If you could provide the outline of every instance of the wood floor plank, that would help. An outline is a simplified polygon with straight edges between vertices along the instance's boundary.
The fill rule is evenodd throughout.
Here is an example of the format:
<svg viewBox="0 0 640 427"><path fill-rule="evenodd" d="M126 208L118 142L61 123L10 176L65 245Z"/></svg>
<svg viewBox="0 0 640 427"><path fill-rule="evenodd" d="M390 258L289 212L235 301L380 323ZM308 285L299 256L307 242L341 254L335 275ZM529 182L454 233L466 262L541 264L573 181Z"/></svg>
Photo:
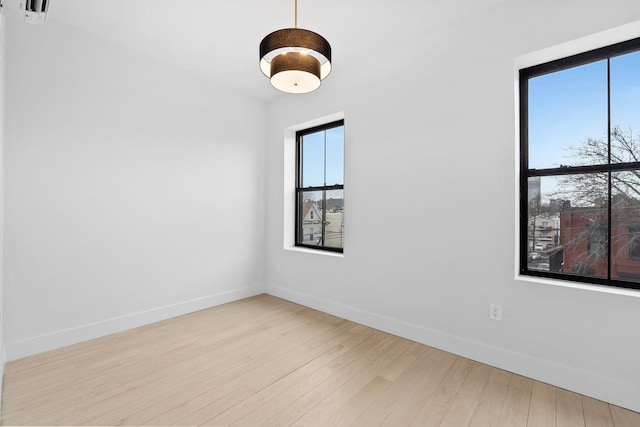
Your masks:
<svg viewBox="0 0 640 427"><path fill-rule="evenodd" d="M350 399L345 403L327 420L326 425L343 426L353 425L356 419L368 410L374 403L390 386L396 379L400 377L424 350L424 346L416 343L412 343L408 350L382 370L378 376L377 376L367 384Z"/></svg>
<svg viewBox="0 0 640 427"><path fill-rule="evenodd" d="M484 391L479 401L470 423L471 427L494 427L498 425L511 380L513 374L497 368L493 368Z"/></svg>
<svg viewBox="0 0 640 427"><path fill-rule="evenodd" d="M449 372L459 358L456 356L442 352L438 352L435 359L431 365L424 368L423 372L417 373L418 381L410 385L409 389L395 405L380 425L385 427L402 426L410 425L425 403L439 387L442 380Z"/></svg>
<svg viewBox="0 0 640 427"><path fill-rule="evenodd" d="M439 426L468 376L477 363L465 358L457 358L454 364L447 374L440 383L436 391L429 397L412 422L410 426Z"/></svg>
<svg viewBox="0 0 640 427"><path fill-rule="evenodd" d="M197 399L202 402L211 401L188 414L183 414L183 418L179 418L177 422L184 425L197 425L206 423L211 419L227 411L231 408L287 375L298 367L304 365L339 344L345 338L334 330L321 337L316 337L303 345L300 338L290 337L292 347L288 349L281 356L267 360L259 358L260 366L239 376L219 387L207 392Z"/></svg>
<svg viewBox="0 0 640 427"><path fill-rule="evenodd" d="M226 330L229 324L244 318L249 314L258 321L264 316L272 317L277 313L291 310L291 303L265 295L261 295L219 306L214 310L203 310L111 335L58 349L54 351L46 352L7 363L5 369L5 378L9 378L13 375L28 370L32 373L40 374L51 370L56 364L67 367L71 364L78 364L83 361L98 362L103 361L102 357L96 358L97 354L103 355L105 350L116 346L127 348L134 340L138 345L144 342L146 338L153 340L161 336L165 337L172 333L181 334L188 330L193 331L203 328L209 328L212 324L219 325L221 330ZM40 373L36 370L41 367Z"/></svg>
<svg viewBox="0 0 640 427"><path fill-rule="evenodd" d="M292 347L287 347L275 354L275 358L270 355L265 355L258 360L248 357L239 361L230 360L226 362L221 362L199 371L188 380L177 378L173 385L167 388L159 388L155 393L144 396L139 399L120 406L119 411L120 415L114 421L115 413L109 412L100 417L91 420L88 424L113 424L117 421L124 425L141 425L157 417L161 414L167 417L169 412L174 408L178 414L177 419L186 415L184 404L208 391L217 390L216 393L222 394L224 390L234 393L238 389L242 389L244 393L255 394L241 383L250 375L255 375L264 370L266 364L281 361L296 364L295 359L284 357ZM342 342L350 337L352 326L346 323L341 326L333 328L325 334L319 335L316 340L327 348L340 346ZM323 349L314 350L324 355L328 352ZM236 393L236 398L244 394ZM302 344L293 344L302 348Z"/></svg>
<svg viewBox="0 0 640 427"><path fill-rule="evenodd" d="M326 422L314 422L315 425L351 426L358 417L368 409L375 400L380 395L393 383L383 376L376 376L360 390L328 417ZM306 425L303 421L300 425Z"/></svg>
<svg viewBox="0 0 640 427"><path fill-rule="evenodd" d="M580 395L570 391L562 389L557 389L556 393L557 401L557 406L556 425L559 427L585 427L582 403Z"/></svg>
<svg viewBox="0 0 640 427"><path fill-rule="evenodd" d="M110 406L103 403L112 404L111 399L124 399L129 395L126 390L136 390L144 386L149 387L157 380L164 381L167 371L176 370L178 374L189 373L193 366L199 366L199 360L211 358L215 360L217 356L227 353L231 361L247 350L258 352L261 346L255 344L265 341L270 343L272 338L304 323L304 319L299 318L282 326L284 329L267 328L227 346L221 346L214 349L214 354L191 352L187 349L181 348L161 354L152 353L138 359L135 364L124 367L118 365L112 370L97 376L87 378L90 393L85 392L87 387L84 383L84 379L76 379L79 389L72 387L66 387L63 392L73 394L64 396L71 400L71 405L56 405L60 401L43 402L30 396L28 401L31 406L29 410L31 417L41 412L44 419L32 418L27 422L55 422L57 416L67 419L67 413L91 415L99 415L89 411L94 407L99 410L104 405L103 411L109 412ZM196 342L190 342L191 350L200 349L200 344ZM90 420L84 419L75 423L85 423ZM9 421L12 421L10 413L5 415ZM96 392L96 383L100 385L100 390ZM318 316L314 313L311 318L315 320Z"/></svg>
<svg viewBox="0 0 640 427"><path fill-rule="evenodd" d="M296 390L304 390L320 382L340 361L344 360L345 355L372 335L373 331L364 327L350 331L350 336L344 341L315 359L269 385L210 421L211 423L221 425L231 425L239 421L255 411L264 414L266 405L273 411L275 410L278 396L288 393L293 396L297 395Z"/></svg>
<svg viewBox="0 0 640 427"><path fill-rule="evenodd" d="M91 393L81 396L71 395L75 402L68 408L74 413L84 413L88 415L99 415L91 411L93 407L98 411L103 406L107 407L102 411L107 411L109 407L103 403L114 403L114 399L123 399L128 395L127 390L134 390L145 387L149 388L157 381L166 381L167 372L174 372L178 375L189 375L195 366L200 366L199 361L205 361L208 354L200 352L201 348L197 343L191 343L192 348L181 349L177 352L171 352L161 356L155 356L151 358L143 358L135 365L122 368L106 377L97 377L101 383L99 392ZM46 420L56 420L56 405L42 404L38 401L32 401L32 405L37 405L37 409L45 414ZM63 412L59 415L64 418L68 417ZM85 423L89 421L85 419L77 423Z"/></svg>
<svg viewBox="0 0 640 427"><path fill-rule="evenodd" d="M392 382L396 381L415 361L425 350L425 346L418 343L412 343L409 349L380 373L380 376Z"/></svg>
<svg viewBox="0 0 640 427"><path fill-rule="evenodd" d="M274 396L253 411L244 415L234 425L256 425L267 423L274 425L287 425L286 421L293 422L311 408L333 389L360 370L370 359L383 352L392 344L382 333L374 332L364 340L322 368L309 375L305 380L298 382L283 392Z"/></svg>
<svg viewBox="0 0 640 427"><path fill-rule="evenodd" d="M511 379L508 391L498 425L498 426L511 427L527 426L530 402L532 392L533 380L514 374Z"/></svg>
<svg viewBox="0 0 640 427"><path fill-rule="evenodd" d="M253 350L251 356L242 363L235 366L235 371L216 369L212 371L226 372L226 376L208 375L206 370L200 377L215 377L218 381L208 386L215 389L220 398L231 404L231 396L237 399L253 392L243 382L245 378L251 376L251 380L246 382L254 381L258 383L262 381L269 381L269 375L279 376L266 369L273 363L288 363L293 359L283 356L293 356L295 352L305 350L308 342L324 342L336 337L330 333L336 331L336 328L328 324L321 327L314 327L314 334L308 334L308 329L304 322L294 322L295 327L287 329L287 339L270 340ZM96 418L82 422L86 424L104 423L112 424L113 411L109 411ZM116 406L120 407L124 406L130 414L132 409L125 407L132 400L127 400L121 395L117 395L112 398L117 402ZM143 399L148 404L150 400L165 401L157 392L151 400L147 394L135 399L136 404ZM133 421L130 416L118 421L127 424L142 424L137 420ZM203 381L197 378L195 384L190 382L189 387L197 391ZM184 389L184 385L177 388ZM171 389L176 387L175 382ZM222 404L222 400L218 404Z"/></svg>
<svg viewBox="0 0 640 427"><path fill-rule="evenodd" d="M614 424L610 409L608 404L604 402L585 396L581 396L585 422L585 427L614 427Z"/></svg>
<svg viewBox="0 0 640 427"><path fill-rule="evenodd" d="M161 337L156 336L155 330L145 331L146 327L140 328L140 338L133 346L137 353L133 356L123 352L112 360L107 357L107 363L98 355L99 364L93 361L82 363L72 357L69 365L73 366L78 375L66 373L59 376L42 375L39 381L32 385L28 393L15 386L11 377L5 384L5 389L9 391L8 396L3 402L3 414L9 418L14 410L24 411L36 408L46 414L50 413L53 408L45 406L42 401L50 400L50 395L63 390L65 400L56 402L58 406L63 406L71 402L77 403L83 399L106 392L111 388L120 385L117 381L121 378L120 383L130 383L133 379L128 372L140 375L148 368L158 369L158 366L150 365L147 360L156 360L169 357L172 351L178 351L187 344L197 347L200 342L196 339L185 337L181 332L184 327L177 327L178 333L167 332L164 323L159 328L165 332ZM257 335L268 330L265 324L270 324L274 317L261 317L260 326L245 337L237 336L232 338L233 342L222 342L221 348L231 353L242 343L252 344ZM179 317L176 323L195 321L199 326L198 315L189 318ZM113 340L106 337L104 350L109 351ZM19 385L25 375L29 379L29 372L17 379ZM68 349L60 349L63 354L67 354ZM91 372L93 375L82 375L82 372ZM57 351L52 352L55 359Z"/></svg>
<svg viewBox="0 0 640 427"><path fill-rule="evenodd" d="M432 348L427 347L419 354L417 354L415 359L408 367L375 401L367 411L362 414L354 421L353 425L365 427L379 425L388 417L401 402L407 402L410 396L415 390L425 374L432 368L435 361L445 353Z"/></svg>
<svg viewBox="0 0 640 427"><path fill-rule="evenodd" d="M261 295L8 363L5 370L1 423L7 425L191 425L288 426L292 425L369 426L531 426L640 427L640 414L529 379L267 295Z"/></svg>
<svg viewBox="0 0 640 427"><path fill-rule="evenodd" d="M238 425L251 425L257 423L268 425L290 425L311 410L352 377L359 374L378 358L382 357L395 346L395 342L384 334L374 333L364 344L357 347L351 352L354 357L347 357L338 362L333 370L317 382L313 381L311 387L297 388L280 396L272 408L265 408L266 411L255 412L240 421Z"/></svg>
<svg viewBox="0 0 640 427"><path fill-rule="evenodd" d="M555 387L539 382L534 382L533 386L529 412L528 427L551 427L556 426L556 411L557 400Z"/></svg>
<svg viewBox="0 0 640 427"><path fill-rule="evenodd" d="M611 412L615 427L640 427L640 414L615 405L610 405L610 412Z"/></svg>
<svg viewBox="0 0 640 427"><path fill-rule="evenodd" d="M328 425L331 418L343 405L347 401L359 392L366 385L377 376L391 363L398 357L407 351L411 344L408 340L402 339L398 337L394 337L390 348L382 354L368 363L361 369L345 381L329 392L312 408L292 423L294 425Z"/></svg>
<svg viewBox="0 0 640 427"><path fill-rule="evenodd" d="M455 427L466 426L470 424L474 413L490 377L492 368L487 365L476 363L471 370L456 397L444 417L438 426L445 427Z"/></svg>

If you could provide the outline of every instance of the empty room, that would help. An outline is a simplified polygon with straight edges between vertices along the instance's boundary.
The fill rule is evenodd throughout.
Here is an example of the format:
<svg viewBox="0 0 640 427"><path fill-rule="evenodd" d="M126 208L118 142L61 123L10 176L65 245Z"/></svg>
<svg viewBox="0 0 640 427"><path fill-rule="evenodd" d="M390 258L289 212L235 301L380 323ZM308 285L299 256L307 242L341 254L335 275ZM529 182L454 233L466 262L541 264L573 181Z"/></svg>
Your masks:
<svg viewBox="0 0 640 427"><path fill-rule="evenodd" d="M480 0L322 1L312 0L180 1L156 0L0 0L0 392L2 425L535 426L640 427L640 4L637 0Z"/></svg>

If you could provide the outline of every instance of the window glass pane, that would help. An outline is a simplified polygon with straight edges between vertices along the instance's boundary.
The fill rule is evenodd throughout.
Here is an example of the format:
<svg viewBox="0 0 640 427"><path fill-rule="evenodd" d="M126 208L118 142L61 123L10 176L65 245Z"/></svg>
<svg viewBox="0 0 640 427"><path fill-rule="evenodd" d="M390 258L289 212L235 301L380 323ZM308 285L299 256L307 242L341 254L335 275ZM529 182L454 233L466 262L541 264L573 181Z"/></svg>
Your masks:
<svg viewBox="0 0 640 427"><path fill-rule="evenodd" d="M640 171L612 172L612 255L611 260L612 266L611 271L612 277L631 281L640 282Z"/></svg>
<svg viewBox="0 0 640 427"><path fill-rule="evenodd" d="M299 242L306 245L321 246L336 248L343 248L344 218L344 203L343 190L332 190L328 191L301 192L302 202L300 205L301 230L299 230Z"/></svg>
<svg viewBox="0 0 640 427"><path fill-rule="evenodd" d="M559 214L562 203L561 199L554 198L557 191L557 183L549 178L531 177L528 184L528 213L527 236L527 266L529 270L544 271L559 271L561 267L561 262L552 265L552 254L556 252L559 244Z"/></svg>
<svg viewBox="0 0 640 427"><path fill-rule="evenodd" d="M322 246L323 236L322 203L323 200L322 191L316 191L312 192L301 192L302 203L299 204L299 210L298 214L301 221L298 238L299 243L307 245Z"/></svg>
<svg viewBox="0 0 640 427"><path fill-rule="evenodd" d="M301 187L320 186L324 186L324 157L325 153L324 132L319 132L302 136L301 151L302 149L301 157L302 177Z"/></svg>
<svg viewBox="0 0 640 427"><path fill-rule="evenodd" d="M611 129L612 159L613 163L640 161L640 116L640 51L612 58L610 63L611 93Z"/></svg>
<svg viewBox="0 0 640 427"><path fill-rule="evenodd" d="M572 274L589 277L607 277L608 263L607 235L608 231L608 175L604 173L580 174L545 178L551 185L555 184L556 188L552 193L558 195L562 201L560 209L560 243L562 254L562 273Z"/></svg>
<svg viewBox="0 0 640 427"><path fill-rule="evenodd" d="M340 126L326 131L326 185L344 184L344 127Z"/></svg>
<svg viewBox="0 0 640 427"><path fill-rule="evenodd" d="M587 165L607 163L607 82L607 60L592 63L536 77L529 80L528 131L529 168L536 169L558 167L562 165Z"/></svg>
<svg viewBox="0 0 640 427"><path fill-rule="evenodd" d="M607 196L608 178L606 173L554 176L530 179L529 187L538 189L539 197L534 197L529 201L528 214L528 258L527 263L528 269L546 271L591 277L607 277L608 260L607 246L608 220Z"/></svg>
<svg viewBox="0 0 640 427"><path fill-rule="evenodd" d="M330 247L343 248L344 217L344 203L343 190L332 190L326 192L326 203L325 226L325 246Z"/></svg>

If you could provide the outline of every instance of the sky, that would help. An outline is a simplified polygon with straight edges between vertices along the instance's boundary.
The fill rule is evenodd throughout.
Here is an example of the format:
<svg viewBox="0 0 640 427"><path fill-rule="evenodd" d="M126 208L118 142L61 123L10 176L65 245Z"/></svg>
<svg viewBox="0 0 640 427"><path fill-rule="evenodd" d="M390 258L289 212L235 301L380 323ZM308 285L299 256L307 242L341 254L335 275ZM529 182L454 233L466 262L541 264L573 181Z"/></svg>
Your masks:
<svg viewBox="0 0 640 427"><path fill-rule="evenodd" d="M570 165L586 164L584 160L572 157L570 147L576 147L589 138L606 140L608 131L607 126L607 59L596 62L529 79L529 167L539 169ZM634 134L640 135L640 51L611 58L611 126L619 125L625 130L631 128ZM545 178L542 183L543 199L545 193L553 190L553 178Z"/></svg>
<svg viewBox="0 0 640 427"><path fill-rule="evenodd" d="M303 168L302 187L344 184L344 126L342 126L303 136ZM326 168L325 165L325 154L326 156Z"/></svg>
<svg viewBox="0 0 640 427"><path fill-rule="evenodd" d="M607 64L605 59L597 62L534 78L529 81L529 120L530 168L541 168L556 167L560 165L575 165L577 160L570 157L569 145L576 146L588 138L607 138ZM611 95L612 125L619 125L625 128L632 127L640 133L640 51L611 59Z"/></svg>

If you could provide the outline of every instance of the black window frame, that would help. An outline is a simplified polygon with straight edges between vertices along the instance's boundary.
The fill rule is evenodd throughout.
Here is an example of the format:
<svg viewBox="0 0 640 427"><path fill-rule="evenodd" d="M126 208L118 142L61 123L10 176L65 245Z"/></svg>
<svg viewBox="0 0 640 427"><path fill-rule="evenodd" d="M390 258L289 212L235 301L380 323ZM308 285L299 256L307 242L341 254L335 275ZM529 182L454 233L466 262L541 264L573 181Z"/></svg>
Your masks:
<svg viewBox="0 0 640 427"><path fill-rule="evenodd" d="M532 177L548 177L575 174L607 173L609 182L608 186L607 221L607 236L611 236L612 231L611 174L615 172L640 169L640 162L615 163L601 164L582 166L564 166L540 169L529 169L528 162L528 83L530 79L607 59L607 133L609 149L611 149L611 97L610 60L618 56L640 51L640 37L629 40L519 70L520 169L519 174L520 199L519 204L519 271L520 275L548 278L574 282L640 290L640 282L633 282L611 277L612 254L611 247L611 239L606 238L607 252L607 278L593 277L547 271L533 270L528 268L528 225L529 221L528 200L528 180Z"/></svg>
<svg viewBox="0 0 640 427"><path fill-rule="evenodd" d="M296 132L296 163L295 212L295 246L316 250L343 253L344 247L325 246L324 242L326 235L326 214L327 210L326 201L326 192L334 190L343 190L343 210L344 208L344 175L343 178L343 184L335 184L319 186L310 186L304 187L302 182L303 172L302 158L303 154L302 147L302 141L304 136L340 127L344 127L344 118L336 121L305 129ZM323 192L321 211L321 236L322 244L318 245L303 244L303 219L301 216L304 192L321 191ZM344 149L344 138L343 140L343 151ZM326 168L326 157L325 160L325 170Z"/></svg>

